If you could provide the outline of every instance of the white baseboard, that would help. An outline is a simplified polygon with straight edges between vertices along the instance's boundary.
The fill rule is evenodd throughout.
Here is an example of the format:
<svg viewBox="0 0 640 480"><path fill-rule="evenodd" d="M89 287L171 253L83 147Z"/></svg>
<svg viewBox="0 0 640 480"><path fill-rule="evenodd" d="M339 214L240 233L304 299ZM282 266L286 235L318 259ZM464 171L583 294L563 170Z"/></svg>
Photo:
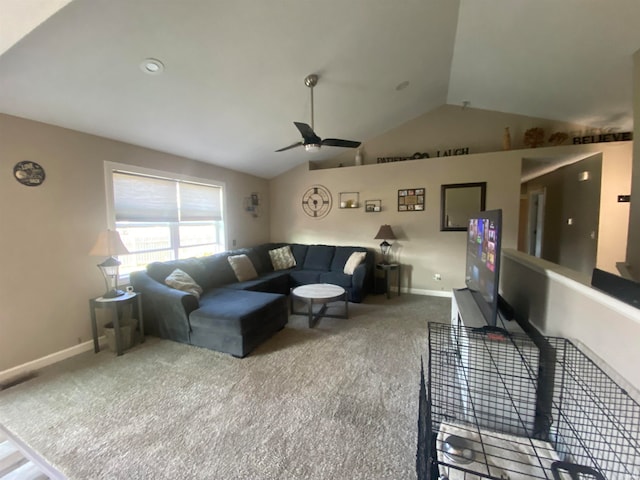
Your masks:
<svg viewBox="0 0 640 480"><path fill-rule="evenodd" d="M0 384L33 372L58 362L85 352L93 350L93 339L68 348L26 363L0 372ZM99 340L101 349L106 340L103 335Z"/></svg>
<svg viewBox="0 0 640 480"><path fill-rule="evenodd" d="M452 290L435 290L417 289L411 288L413 289L406 289L402 288L402 293L408 293L412 294L428 296L443 297L447 297L452 298Z"/></svg>

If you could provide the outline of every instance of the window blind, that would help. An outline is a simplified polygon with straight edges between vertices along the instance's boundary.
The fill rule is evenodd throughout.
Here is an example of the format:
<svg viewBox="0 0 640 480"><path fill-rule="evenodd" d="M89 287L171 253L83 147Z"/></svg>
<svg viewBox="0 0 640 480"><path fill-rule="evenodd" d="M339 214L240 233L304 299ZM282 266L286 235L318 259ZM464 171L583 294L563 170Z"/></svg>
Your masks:
<svg viewBox="0 0 640 480"><path fill-rule="evenodd" d="M222 215L221 188L184 182L178 184L180 204L179 202L180 218L181 221L217 221L222 220Z"/></svg>
<svg viewBox="0 0 640 480"><path fill-rule="evenodd" d="M222 219L221 196L221 188L167 179L114 171L113 176L115 222L167 222L190 221L213 221Z"/></svg>

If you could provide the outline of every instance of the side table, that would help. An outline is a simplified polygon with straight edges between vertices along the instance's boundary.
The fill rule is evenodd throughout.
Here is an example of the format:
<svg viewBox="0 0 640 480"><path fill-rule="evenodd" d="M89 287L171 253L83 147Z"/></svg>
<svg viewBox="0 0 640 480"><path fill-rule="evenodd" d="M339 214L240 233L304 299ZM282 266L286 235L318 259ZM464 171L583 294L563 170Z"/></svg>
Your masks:
<svg viewBox="0 0 640 480"><path fill-rule="evenodd" d="M114 329L116 352L118 356L123 355L123 344L121 336L119 317L119 313L124 305L131 304L137 309L137 317L140 334L140 342L144 343L144 325L141 300L142 294L135 292L128 292L118 297L110 298L98 297L89 300L94 347L94 352L98 353L100 350L98 339L96 316L96 308L110 308L112 313L111 316Z"/></svg>
<svg viewBox="0 0 640 480"><path fill-rule="evenodd" d="M386 289L386 293L388 300L390 297L390 280L389 271L396 271L396 277L397 293L399 297L401 293L401 265L398 263L376 263L376 269L384 272L385 283Z"/></svg>

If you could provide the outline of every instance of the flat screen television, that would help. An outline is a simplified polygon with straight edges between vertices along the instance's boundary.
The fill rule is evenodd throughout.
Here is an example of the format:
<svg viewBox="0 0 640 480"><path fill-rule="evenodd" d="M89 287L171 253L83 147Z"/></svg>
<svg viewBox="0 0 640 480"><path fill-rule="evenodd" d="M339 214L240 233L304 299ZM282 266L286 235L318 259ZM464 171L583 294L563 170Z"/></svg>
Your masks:
<svg viewBox="0 0 640 480"><path fill-rule="evenodd" d="M465 282L488 325L497 326L498 299L502 222L502 210L498 210L483 211L472 215L469 220L467 234L466 271Z"/></svg>

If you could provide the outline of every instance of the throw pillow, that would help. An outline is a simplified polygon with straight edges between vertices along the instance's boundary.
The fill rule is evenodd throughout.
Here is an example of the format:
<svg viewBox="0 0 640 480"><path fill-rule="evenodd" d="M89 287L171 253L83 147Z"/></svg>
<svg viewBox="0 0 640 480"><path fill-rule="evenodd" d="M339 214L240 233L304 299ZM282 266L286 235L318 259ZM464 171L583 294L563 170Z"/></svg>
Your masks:
<svg viewBox="0 0 640 480"><path fill-rule="evenodd" d="M165 280L165 284L173 288L190 293L199 299L201 294L203 293L203 289L194 281L192 277L185 272L179 269L175 269Z"/></svg>
<svg viewBox="0 0 640 480"><path fill-rule="evenodd" d="M240 255L234 255L227 257L228 261L232 268L236 276L237 280L241 282L253 279L259 277L251 261L247 255L242 254Z"/></svg>
<svg viewBox="0 0 640 480"><path fill-rule="evenodd" d="M364 260L367 252L353 252L345 264L344 273L352 276L357 266L361 264Z"/></svg>
<svg viewBox="0 0 640 480"><path fill-rule="evenodd" d="M274 270L282 270L291 268L296 266L296 262L289 245L280 248L271 250L270 249L269 254Z"/></svg>

